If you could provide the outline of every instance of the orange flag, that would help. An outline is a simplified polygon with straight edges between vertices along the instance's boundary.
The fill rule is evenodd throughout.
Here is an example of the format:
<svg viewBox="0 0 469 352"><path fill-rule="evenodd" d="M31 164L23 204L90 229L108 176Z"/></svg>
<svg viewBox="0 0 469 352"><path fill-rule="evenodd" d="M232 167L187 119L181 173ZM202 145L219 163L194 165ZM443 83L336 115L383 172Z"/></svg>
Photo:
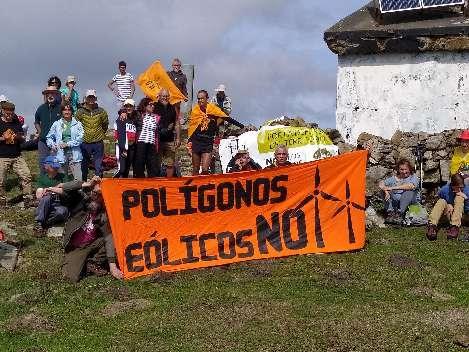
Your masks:
<svg viewBox="0 0 469 352"><path fill-rule="evenodd" d="M168 75L166 71L159 61L157 59L146 71L139 75L136 82L142 90L145 95L153 100L157 100L158 92L163 88L167 89L170 94L170 103L175 104L186 100L186 98L180 91Z"/></svg>
<svg viewBox="0 0 469 352"><path fill-rule="evenodd" d="M220 125L224 119L229 117L216 105L212 103L208 103L205 114L201 109L197 103L192 110L190 116L188 131L188 137L190 137L195 131L200 124L202 130L207 130L209 121L208 115L219 117L221 119L217 119L217 124Z"/></svg>

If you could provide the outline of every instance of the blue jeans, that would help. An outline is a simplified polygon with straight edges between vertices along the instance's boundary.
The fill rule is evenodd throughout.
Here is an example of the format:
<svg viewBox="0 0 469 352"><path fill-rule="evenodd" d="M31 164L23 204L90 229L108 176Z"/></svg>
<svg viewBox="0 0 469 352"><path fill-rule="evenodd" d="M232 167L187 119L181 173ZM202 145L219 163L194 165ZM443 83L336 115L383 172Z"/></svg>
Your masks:
<svg viewBox="0 0 469 352"><path fill-rule="evenodd" d="M388 212L398 210L400 214L404 215L407 210L408 206L417 202L417 190L411 191L404 191L399 197L391 191L391 197L386 203L386 211Z"/></svg>
<svg viewBox="0 0 469 352"><path fill-rule="evenodd" d="M64 222L68 217L69 213L67 207L61 205L60 201L57 195L49 194L45 194L40 200L38 206L36 210L36 216L35 221L41 223L42 227L47 227L59 223Z"/></svg>
<svg viewBox="0 0 469 352"><path fill-rule="evenodd" d="M103 170L102 165L104 154L104 145L103 140L99 142L91 143L82 143L81 146L82 155L83 157L81 166L82 172L82 177L83 181L86 181L88 177L89 165L92 159L93 160L95 169L95 175L102 177L103 175Z"/></svg>

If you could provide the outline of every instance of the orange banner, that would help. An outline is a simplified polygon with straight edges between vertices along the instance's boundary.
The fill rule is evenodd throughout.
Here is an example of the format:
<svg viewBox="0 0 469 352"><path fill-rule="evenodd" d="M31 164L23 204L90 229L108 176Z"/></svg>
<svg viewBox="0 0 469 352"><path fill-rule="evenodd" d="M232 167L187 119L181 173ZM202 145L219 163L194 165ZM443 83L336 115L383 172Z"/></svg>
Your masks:
<svg viewBox="0 0 469 352"><path fill-rule="evenodd" d="M170 96L170 103L175 104L183 101L187 98L180 91L176 86L168 75L166 71L159 61L155 61L146 71L139 75L136 82L142 90L145 95L155 101L156 101L159 93L162 88L166 88L169 92Z"/></svg>
<svg viewBox="0 0 469 352"><path fill-rule="evenodd" d="M113 234L119 265L127 279L162 271L177 271L214 266L237 262L311 253L339 252L361 249L365 242L365 170L367 153L363 150L319 161L259 171L207 176L200 176L166 179L103 179L102 188Z"/></svg>

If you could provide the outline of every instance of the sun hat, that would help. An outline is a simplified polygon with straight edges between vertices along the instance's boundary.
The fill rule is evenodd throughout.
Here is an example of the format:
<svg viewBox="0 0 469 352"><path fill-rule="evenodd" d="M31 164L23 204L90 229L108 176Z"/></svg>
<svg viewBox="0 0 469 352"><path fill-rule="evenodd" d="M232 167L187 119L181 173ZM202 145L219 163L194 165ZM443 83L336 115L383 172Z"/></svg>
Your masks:
<svg viewBox="0 0 469 352"><path fill-rule="evenodd" d="M225 92L226 88L225 85L221 84L216 88L215 87L215 91L218 92Z"/></svg>
<svg viewBox="0 0 469 352"><path fill-rule="evenodd" d="M249 152L249 151L244 149L240 149L236 152L235 156L246 154L250 153Z"/></svg>
<svg viewBox="0 0 469 352"><path fill-rule="evenodd" d="M55 169L59 169L60 168L60 164L55 156L49 155L51 156L48 156L44 159L43 164L44 166L48 165Z"/></svg>
<svg viewBox="0 0 469 352"><path fill-rule="evenodd" d="M71 75L67 76L66 84L67 83L72 82L76 82L76 80L75 76Z"/></svg>
<svg viewBox="0 0 469 352"><path fill-rule="evenodd" d="M55 94L59 94L59 92L55 86L49 86L44 90L43 90L42 94L45 95L50 93Z"/></svg>
<svg viewBox="0 0 469 352"><path fill-rule="evenodd" d="M0 102L8 102L9 100L6 96L2 94L1 96L0 94Z"/></svg>
<svg viewBox="0 0 469 352"><path fill-rule="evenodd" d="M461 140L469 141L469 130L463 130L459 136L458 139Z"/></svg>

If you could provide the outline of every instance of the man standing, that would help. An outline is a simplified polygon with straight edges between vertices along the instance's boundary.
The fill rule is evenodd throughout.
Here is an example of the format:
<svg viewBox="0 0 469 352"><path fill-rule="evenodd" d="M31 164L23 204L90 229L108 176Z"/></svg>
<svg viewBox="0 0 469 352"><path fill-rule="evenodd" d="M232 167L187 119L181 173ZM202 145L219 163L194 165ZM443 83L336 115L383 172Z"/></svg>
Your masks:
<svg viewBox="0 0 469 352"><path fill-rule="evenodd" d="M61 113L60 103L58 103L57 97L61 95L55 86L49 86L42 92L45 97L45 103L38 107L35 116L35 123L36 133L38 137L38 160L41 175L45 173L43 165L44 159L50 154L50 150L46 143L46 138L53 123L60 119Z"/></svg>
<svg viewBox="0 0 469 352"><path fill-rule="evenodd" d="M4 183L7 171L11 168L20 177L25 206L29 208L32 199L31 174L26 162L21 155L21 150L20 146L24 139L22 127L18 120L13 118L14 116L15 105L9 101L2 103L2 114L0 118L0 200L1 206L6 206L7 201L6 194L4 187Z"/></svg>
<svg viewBox="0 0 469 352"><path fill-rule="evenodd" d="M83 107L78 109L76 115L76 119L82 123L84 131L83 143L81 144L83 158L82 161L82 178L85 182L88 177L88 170L91 159L94 161L95 175L102 177L103 172L102 163L104 155L104 145L103 141L109 125L107 112L97 104L97 98L96 91L92 89L86 91L85 99L85 103Z"/></svg>
<svg viewBox="0 0 469 352"><path fill-rule="evenodd" d="M180 58L174 58L172 62L172 70L167 72L168 75L176 86L180 91L186 98L188 97L187 88L187 78L185 74L181 71L182 64ZM181 103L176 103L174 106L178 119L182 118L181 117L180 108Z"/></svg>
<svg viewBox="0 0 469 352"><path fill-rule="evenodd" d="M134 78L132 74L126 71L126 62L121 60L118 64L119 73L115 75L111 81L108 84L109 89L113 92L117 99L117 105L120 110L123 104L126 99L132 99L134 94L135 90Z"/></svg>
<svg viewBox="0 0 469 352"><path fill-rule="evenodd" d="M67 86L60 89L60 93L62 94L62 101L71 105L73 112L74 115L78 109L79 103L79 95L75 89L76 81L75 77L71 75L67 77L66 85Z"/></svg>
<svg viewBox="0 0 469 352"><path fill-rule="evenodd" d="M231 112L232 109L231 104L231 100L225 93L226 89L225 85L221 84L216 88L215 89L216 95L211 98L210 102L215 104L221 109L225 112L225 114L229 116Z"/></svg>
<svg viewBox="0 0 469 352"><path fill-rule="evenodd" d="M291 165L291 162L288 161L289 155L287 147L284 145L279 145L275 148L274 155L274 162L270 165L265 168L272 168L286 166Z"/></svg>
<svg viewBox="0 0 469 352"><path fill-rule="evenodd" d="M173 177L175 174L174 169L176 148L180 146L180 123L176 113L175 107L169 103L170 94L167 89L163 89L159 92L158 101L155 105L154 113L160 116L159 128L160 144L160 151L159 155L162 159L162 163L166 169L166 177Z"/></svg>

